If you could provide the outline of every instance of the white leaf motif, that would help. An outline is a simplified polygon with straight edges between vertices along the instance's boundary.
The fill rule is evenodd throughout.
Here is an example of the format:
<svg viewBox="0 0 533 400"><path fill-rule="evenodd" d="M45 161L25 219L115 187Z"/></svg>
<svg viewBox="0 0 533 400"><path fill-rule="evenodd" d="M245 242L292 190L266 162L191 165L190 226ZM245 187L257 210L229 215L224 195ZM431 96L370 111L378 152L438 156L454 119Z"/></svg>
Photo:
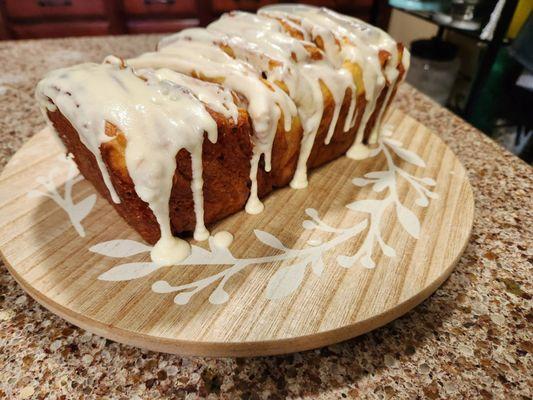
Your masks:
<svg viewBox="0 0 533 400"><path fill-rule="evenodd" d="M217 287L211 294L209 298L210 303L213 304L222 304L228 301L229 299L229 295L225 290L220 287Z"/></svg>
<svg viewBox="0 0 533 400"><path fill-rule="evenodd" d="M96 196L97 195L93 194L84 199L78 203L74 205L74 210L73 214L76 218L77 221L82 221L89 213L92 209L96 201Z"/></svg>
<svg viewBox="0 0 533 400"><path fill-rule="evenodd" d="M418 199L414 202L419 206L424 207L427 207L429 203L427 198L424 196L417 198Z"/></svg>
<svg viewBox="0 0 533 400"><path fill-rule="evenodd" d="M315 275L319 277L320 277L322 273L324 270L324 263L321 257L320 257L313 261L312 266L312 270Z"/></svg>
<svg viewBox="0 0 533 400"><path fill-rule="evenodd" d="M366 254L365 256L361 258L361 263L364 267L368 269L372 269L375 268L375 263L372 259L370 255L371 254Z"/></svg>
<svg viewBox="0 0 533 400"><path fill-rule="evenodd" d="M276 272L271 278L266 289L266 298L273 300L282 298L291 294L299 287L303 280L304 274L307 264L307 262L302 262L292 265L283 267L276 271Z"/></svg>
<svg viewBox="0 0 533 400"><path fill-rule="evenodd" d="M271 234L267 232L260 230L256 229L255 228L254 233L259 240L263 243L273 248L281 250L285 250L286 248L282 243L281 241Z"/></svg>
<svg viewBox="0 0 533 400"><path fill-rule="evenodd" d="M373 149L368 153L368 157L366 158L371 158L379 154L382 150L381 146Z"/></svg>
<svg viewBox="0 0 533 400"><path fill-rule="evenodd" d="M373 190L378 193L381 192L390 185L390 180L386 178L378 181L373 185Z"/></svg>
<svg viewBox="0 0 533 400"><path fill-rule="evenodd" d="M426 163L415 153L409 150L407 150L403 148L395 146L391 146L392 150L401 158L406 161L417 166L421 167L425 167Z"/></svg>
<svg viewBox="0 0 533 400"><path fill-rule="evenodd" d="M318 213L316 209L312 208L306 208L305 211L306 214L312 218L318 218Z"/></svg>
<svg viewBox="0 0 533 400"><path fill-rule="evenodd" d="M399 141L394 139L388 138L384 140L384 142L392 146L402 147L403 146L402 142Z"/></svg>
<svg viewBox="0 0 533 400"><path fill-rule="evenodd" d="M156 293L170 293L175 289L166 281L159 280L161 281L157 281L152 284L152 290Z"/></svg>
<svg viewBox="0 0 533 400"><path fill-rule="evenodd" d="M312 230L316 228L318 226L313 221L309 220L304 220L302 223L302 227L307 230Z"/></svg>
<svg viewBox="0 0 533 400"><path fill-rule="evenodd" d="M396 253L394 249L385 243L384 242L379 244L383 252L383 254L389 257L395 257L396 255Z"/></svg>
<svg viewBox="0 0 533 400"><path fill-rule="evenodd" d="M41 197L45 195L43 192L36 190L32 190L28 192L27 195L28 198L34 198Z"/></svg>
<svg viewBox="0 0 533 400"><path fill-rule="evenodd" d="M184 305L188 303L194 293L193 291L189 292L182 292L177 294L174 299L174 303L178 304L179 305Z"/></svg>
<svg viewBox="0 0 533 400"><path fill-rule="evenodd" d="M346 205L346 207L354 211L364 212L367 213L371 213L375 211L379 206L381 201L377 200L359 200Z"/></svg>
<svg viewBox="0 0 533 400"><path fill-rule="evenodd" d="M306 243L311 246L318 246L322 244L324 242L320 239L309 239Z"/></svg>
<svg viewBox="0 0 533 400"><path fill-rule="evenodd" d="M374 172L370 172L364 175L367 178L382 178L386 177L390 175L390 172L388 171L372 171Z"/></svg>
<svg viewBox="0 0 533 400"><path fill-rule="evenodd" d="M420 231L420 223L418 217L414 213L404 206L399 203L396 206L396 211L399 221L404 229L413 237L418 240Z"/></svg>
<svg viewBox="0 0 533 400"><path fill-rule="evenodd" d="M433 199L438 199L439 197L439 195L437 193L429 191L428 192L427 190L426 195L429 197Z"/></svg>
<svg viewBox="0 0 533 400"><path fill-rule="evenodd" d="M354 265L355 261L355 257L351 257L344 255L340 255L337 257L337 261L341 267L346 268L350 268Z"/></svg>
<svg viewBox="0 0 533 400"><path fill-rule="evenodd" d="M353 180L352 178L352 182L355 186L362 187L363 187L372 182L372 181L362 178L354 178Z"/></svg>
<svg viewBox="0 0 533 400"><path fill-rule="evenodd" d="M136 263L132 263L122 264L117 266L98 276L97 280L110 281L125 281L140 278L152 273L162 267L152 262L138 262Z"/></svg>
<svg viewBox="0 0 533 400"><path fill-rule="evenodd" d="M151 251L152 247L146 245L142 243L132 240L124 239L126 240L113 240L99 243L89 248L89 251L106 256L110 257L119 258L128 257L134 255Z"/></svg>
<svg viewBox="0 0 533 400"><path fill-rule="evenodd" d="M436 184L435 180L431 179L433 178L426 177L422 179L421 178L421 182L429 186L435 186Z"/></svg>

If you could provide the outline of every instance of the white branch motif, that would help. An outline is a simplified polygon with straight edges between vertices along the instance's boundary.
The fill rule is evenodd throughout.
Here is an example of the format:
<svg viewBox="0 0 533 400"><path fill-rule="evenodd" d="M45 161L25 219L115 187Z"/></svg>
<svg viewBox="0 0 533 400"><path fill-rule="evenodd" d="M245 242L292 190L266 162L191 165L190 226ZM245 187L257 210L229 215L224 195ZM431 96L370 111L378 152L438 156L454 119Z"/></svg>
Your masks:
<svg viewBox="0 0 533 400"><path fill-rule="evenodd" d="M67 214L74 228L81 237L85 237L85 231L80 222L90 213L96 201L96 195L92 194L75 204L73 202L72 193L73 185L84 179L79 173L75 163L70 156L58 156L61 162L66 164L67 170L66 180L64 184L64 190L63 197L58 190L55 181L60 175L64 168L60 169L55 167L50 170L47 176L40 176L35 179L46 191L36 190L31 190L26 195L31 198L38 197L46 197L51 199L61 207Z"/></svg>
<svg viewBox="0 0 533 400"><path fill-rule="evenodd" d="M337 262L341 267L349 268L358 263L366 268L375 268L375 263L372 256L378 246L386 257L395 257L397 251L384 241L381 232L381 222L388 209L393 207L400 225L416 240L420 235L420 223L417 215L403 205L398 195L397 186L399 177L405 179L418 195L416 204L421 207L427 207L429 203L428 198L435 199L439 196L426 186L436 186L435 180L427 177L418 178L394 164L393 153L405 161L422 168L427 164L418 155L402 147L402 143L385 136L378 147L370 152L369 157L374 157L382 153L387 160L387 169L383 171L374 171L352 180L353 185L361 187L371 185L375 192L389 191L382 200L357 200L345 206L353 211L367 214L366 219L348 228L336 228L323 221L315 209L309 208L304 210L309 218L303 221L302 225L305 230L316 230L332 234L332 239L326 242L322 242L315 239L307 241L308 246L301 249L293 249L288 247L272 234L259 230L254 230L254 234L259 241L277 252L276 254L257 258L235 258L229 249L217 247L212 237L209 238L209 250L193 245L190 256L177 266L223 265L227 267L212 275L192 282L175 286L166 281L157 281L152 284L152 290L157 293L175 293L174 302L181 305L187 304L193 296L215 283L216 287L212 290L209 299L212 304L222 304L229 300L229 295L225 289L226 283L234 276L248 267L280 261L291 261L291 265L280 267L271 277L266 288L266 296L270 299L280 299L293 293L300 287L309 266L312 273L320 277L325 268L323 257L328 251L366 231L362 244L353 256L341 255L336 258ZM98 279L106 281L125 281L144 277L163 267L151 262L137 262L118 265L100 275ZM132 240L113 240L92 246L89 250L106 256L122 258L151 251L151 247Z"/></svg>

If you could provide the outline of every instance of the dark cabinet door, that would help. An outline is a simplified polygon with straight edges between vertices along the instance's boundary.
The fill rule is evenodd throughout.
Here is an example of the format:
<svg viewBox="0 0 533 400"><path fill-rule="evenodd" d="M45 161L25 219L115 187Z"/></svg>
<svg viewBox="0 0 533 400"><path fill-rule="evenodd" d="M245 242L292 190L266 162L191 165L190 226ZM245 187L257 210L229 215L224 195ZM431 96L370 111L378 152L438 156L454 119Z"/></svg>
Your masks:
<svg viewBox="0 0 533 400"><path fill-rule="evenodd" d="M106 11L104 0L5 0L5 11L9 19L30 19L50 17L76 17L99 16L104 16Z"/></svg>
<svg viewBox="0 0 533 400"><path fill-rule="evenodd" d="M142 16L151 15L162 15L166 16L183 15L194 15L197 9L196 0L122 0L125 14Z"/></svg>

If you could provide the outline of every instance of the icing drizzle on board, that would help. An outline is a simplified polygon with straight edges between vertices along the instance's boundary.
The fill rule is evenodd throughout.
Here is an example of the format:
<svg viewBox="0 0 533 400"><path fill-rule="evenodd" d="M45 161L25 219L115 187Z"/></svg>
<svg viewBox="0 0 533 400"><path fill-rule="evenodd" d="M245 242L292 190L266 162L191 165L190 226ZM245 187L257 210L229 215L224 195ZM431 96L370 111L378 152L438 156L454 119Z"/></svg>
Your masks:
<svg viewBox="0 0 533 400"><path fill-rule="evenodd" d="M170 224L169 202L176 165L176 154L183 148L191 154L192 178L191 184L196 222L194 236L195 240L206 240L210 235L204 224L202 153L204 136L214 144L217 140L217 125L208 108L237 123L240 108L244 102L253 128L253 152L250 171L251 191L245 208L248 213L260 213L264 206L257 196L259 167L270 173L273 143L276 135L291 131L297 118L302 126L302 138L296 170L291 182L292 188L305 188L307 184L307 163L323 120L327 93L334 105L323 143L329 144L339 124L345 134L359 123L352 148L346 154L354 158L363 157L365 148L363 141L368 123L374 113L374 125L366 141L376 143L382 118L400 77L399 66L407 70L410 55L384 32L361 21L325 9L306 6L278 5L264 8L256 14L237 12L226 14L206 28L187 29L160 41L158 50L126 61L110 55L103 64L84 64L51 72L38 84L36 95L42 106L43 114L59 109L77 131L83 144L94 154L112 201L120 202L100 152L100 145L114 139L106 134L106 123L113 124L126 138L125 158L127 169L139 197L149 205L160 227L161 237L151 252L153 261L164 266L181 262L191 252L188 242L173 236ZM344 103L348 108L343 122L339 120ZM384 100L381 109L376 109L379 96Z"/></svg>

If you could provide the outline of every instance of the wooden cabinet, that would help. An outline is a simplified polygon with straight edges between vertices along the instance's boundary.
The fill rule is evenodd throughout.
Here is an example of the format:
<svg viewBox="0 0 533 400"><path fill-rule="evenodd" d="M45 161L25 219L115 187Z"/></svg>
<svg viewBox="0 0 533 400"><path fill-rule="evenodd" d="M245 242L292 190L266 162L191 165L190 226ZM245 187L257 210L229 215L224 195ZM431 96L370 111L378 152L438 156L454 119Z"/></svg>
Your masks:
<svg viewBox="0 0 533 400"><path fill-rule="evenodd" d="M281 3L284 1L268 0L211 0L212 10L216 13L220 13L227 12L233 10L241 10L252 11L256 10L261 7L271 4Z"/></svg>
<svg viewBox="0 0 533 400"><path fill-rule="evenodd" d="M8 16L14 19L27 19L52 17L68 17L105 16L105 7L104 0L13 0L5 0L5 10Z"/></svg>
<svg viewBox="0 0 533 400"><path fill-rule="evenodd" d="M155 15L178 16L188 15L192 16L196 14L197 9L196 0L123 0L124 11L126 14L140 16Z"/></svg>
<svg viewBox="0 0 533 400"><path fill-rule="evenodd" d="M127 22L127 26L128 32L133 34L138 33L162 33L177 32L183 29L199 26L199 19L141 19L139 20L131 20Z"/></svg>
<svg viewBox="0 0 533 400"><path fill-rule="evenodd" d="M110 25L108 21L103 20L101 21L94 21L56 22L30 23L12 23L10 26L10 30L15 38L54 38L65 37L67 32L69 36L96 36L105 35L110 33Z"/></svg>
<svg viewBox="0 0 533 400"><path fill-rule="evenodd" d="M183 29L200 25L200 21L197 10L198 8L196 0L121 0L121 2L127 33L156 33L175 32Z"/></svg>
<svg viewBox="0 0 533 400"><path fill-rule="evenodd" d="M0 0L0 10L5 36L16 39L94 35L102 35L114 33L118 33L120 29L115 29L115 20L111 15L113 1L101 0Z"/></svg>
<svg viewBox="0 0 533 400"><path fill-rule="evenodd" d="M156 33L175 32L186 28L205 25L223 13L233 10L255 11L259 8L270 4L287 2L283 0L0 0L0 39L22 39L29 38L136 33ZM377 21L378 4L386 14L388 9L382 7L388 0L303 0L298 2L324 6L364 19ZM380 22L388 21L388 14L385 18L380 14Z"/></svg>

